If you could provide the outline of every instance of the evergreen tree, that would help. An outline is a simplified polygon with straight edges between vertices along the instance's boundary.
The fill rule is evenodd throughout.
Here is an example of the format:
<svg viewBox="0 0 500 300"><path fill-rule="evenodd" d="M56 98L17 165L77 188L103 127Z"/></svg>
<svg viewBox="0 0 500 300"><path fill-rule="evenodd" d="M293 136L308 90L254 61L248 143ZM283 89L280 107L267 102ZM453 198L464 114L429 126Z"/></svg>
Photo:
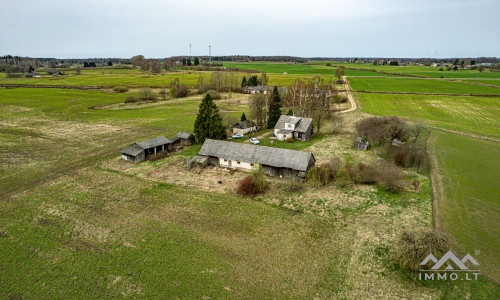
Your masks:
<svg viewBox="0 0 500 300"><path fill-rule="evenodd" d="M185 58L183 58L182 61L183 66L185 66L187 63Z"/></svg>
<svg viewBox="0 0 500 300"><path fill-rule="evenodd" d="M225 133L225 127L223 124L222 118L216 105L213 101L210 94L206 94L201 103L199 107L199 111L195 121L194 132L195 137L197 142L202 143L208 138L213 139L221 139Z"/></svg>
<svg viewBox="0 0 500 300"><path fill-rule="evenodd" d="M195 57L194 61L194 65L197 66L199 65L199 61L198 57Z"/></svg>
<svg viewBox="0 0 500 300"><path fill-rule="evenodd" d="M107 62L108 67L109 66L113 66L113 64L111 60Z"/></svg>
<svg viewBox="0 0 500 300"><path fill-rule="evenodd" d="M189 57L187 60L187 66L191 66L192 64L191 60Z"/></svg>
<svg viewBox="0 0 500 300"><path fill-rule="evenodd" d="M267 128L270 129L274 128L277 122L281 115L281 110L282 106L281 99L279 92L276 86L275 86L272 93L269 103Z"/></svg>
<svg viewBox="0 0 500 300"><path fill-rule="evenodd" d="M245 114L244 112L241 116L240 121L246 121L247 119Z"/></svg>
<svg viewBox="0 0 500 300"><path fill-rule="evenodd" d="M247 85L247 80L245 76L244 76L241 82L241 88L245 88Z"/></svg>
<svg viewBox="0 0 500 300"><path fill-rule="evenodd" d="M247 82L247 86L258 86L260 84L257 75L254 75L250 77L249 78Z"/></svg>
<svg viewBox="0 0 500 300"><path fill-rule="evenodd" d="M293 114L294 114L292 109L290 108L288 112L287 111L287 116L293 116Z"/></svg>

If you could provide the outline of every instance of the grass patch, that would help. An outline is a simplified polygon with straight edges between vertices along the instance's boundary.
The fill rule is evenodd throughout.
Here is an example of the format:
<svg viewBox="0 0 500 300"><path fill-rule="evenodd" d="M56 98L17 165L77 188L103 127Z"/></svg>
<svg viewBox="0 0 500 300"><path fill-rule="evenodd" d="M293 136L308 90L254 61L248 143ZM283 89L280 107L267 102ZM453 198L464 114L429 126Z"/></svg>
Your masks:
<svg viewBox="0 0 500 300"><path fill-rule="evenodd" d="M432 168L436 187L437 216L442 229L452 236L458 250L464 254L469 253L474 256L475 251L481 252L476 256L480 264L479 268L497 280L500 280L500 258L497 253L500 248L500 242L498 235L500 208L500 202L498 197L500 182L500 161L494 157L500 152L500 144L464 136L436 131L432 131L429 150L435 161Z"/></svg>

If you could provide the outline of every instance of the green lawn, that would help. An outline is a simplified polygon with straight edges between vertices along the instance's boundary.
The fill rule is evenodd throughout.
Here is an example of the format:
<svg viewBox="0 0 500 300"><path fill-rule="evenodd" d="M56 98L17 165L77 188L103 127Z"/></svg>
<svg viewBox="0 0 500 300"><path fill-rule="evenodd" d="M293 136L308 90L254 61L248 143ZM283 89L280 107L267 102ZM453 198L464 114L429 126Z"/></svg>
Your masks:
<svg viewBox="0 0 500 300"><path fill-rule="evenodd" d="M500 98L480 97L427 96L419 95L361 94L357 94L363 110L369 113L377 115L396 115L404 117L416 122L423 122L433 127L498 138L500 138L500 109L499 104Z"/></svg>
<svg viewBox="0 0 500 300"><path fill-rule="evenodd" d="M500 161L498 157L500 150L500 143L487 141L459 135L435 131L431 135L429 149L437 163L433 171L437 195L437 215L442 229L453 237L452 239L463 254L469 253L477 259L482 270L498 281L500 277L500 258L499 254L500 244L500 222L498 218L500 214L500 201L498 196L500 192Z"/></svg>
<svg viewBox="0 0 500 300"><path fill-rule="evenodd" d="M461 94L491 94L500 95L500 89L491 87L487 87L457 82L427 79L401 78L357 78L349 78L349 81L353 90L377 91L390 92L401 92L424 93L438 93Z"/></svg>
<svg viewBox="0 0 500 300"><path fill-rule="evenodd" d="M369 186L340 189L333 187L312 188L306 185L302 191L292 193L284 189L289 182L278 178L269 179L269 191L253 199L236 196L234 190L238 179L247 173L208 168L201 173L185 170L185 160L196 154L200 144L161 160L133 165L120 159L120 151L130 143L163 135L170 138L178 131L192 132L194 121L202 95L160 102L155 106L140 104L121 105L124 95L109 92L62 89L0 88L0 242L0 298L205 298L326 298L397 298L404 295L410 298L455 298L467 294L482 298L499 298L500 286L482 279L477 282L419 282L414 275L396 268L390 254L395 236L405 228L429 228L433 222L429 181L426 174L409 174L422 181L422 192L405 195L388 193ZM323 134L306 143L277 143L273 145L331 154L333 150L350 155L355 154L350 137ZM239 116L248 108L233 94L233 99L216 100L221 112ZM182 184L191 179L194 185Z"/></svg>

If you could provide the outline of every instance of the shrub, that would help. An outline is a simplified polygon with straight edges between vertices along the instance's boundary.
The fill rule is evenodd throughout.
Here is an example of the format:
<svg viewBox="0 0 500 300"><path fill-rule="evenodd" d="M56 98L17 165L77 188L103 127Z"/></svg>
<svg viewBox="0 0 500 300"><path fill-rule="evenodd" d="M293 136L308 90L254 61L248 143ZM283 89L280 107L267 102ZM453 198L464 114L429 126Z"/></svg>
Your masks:
<svg viewBox="0 0 500 300"><path fill-rule="evenodd" d="M400 191L404 190L404 182L403 175L399 169L395 166L389 163L379 163L377 167L378 172L377 177L377 184L381 187L389 191L394 192Z"/></svg>
<svg viewBox="0 0 500 300"><path fill-rule="evenodd" d="M129 88L125 86L116 86L112 89L116 92L119 93L123 93L128 92Z"/></svg>
<svg viewBox="0 0 500 300"><path fill-rule="evenodd" d="M347 169L346 168L342 168L336 173L335 178L335 183L337 187L344 188L350 185L352 182Z"/></svg>
<svg viewBox="0 0 500 300"><path fill-rule="evenodd" d="M403 231L395 243L394 257L401 269L407 269L413 271L417 271L423 267L419 264L430 254L438 258L444 255L449 249L446 239L433 231L427 230L421 231Z"/></svg>
<svg viewBox="0 0 500 300"><path fill-rule="evenodd" d="M409 167L414 167L423 169L427 168L428 164L428 159L425 150L418 149L417 145L413 144L410 145L404 144L397 148L394 152L394 160L395 164L399 166L408 168Z"/></svg>
<svg viewBox="0 0 500 300"><path fill-rule="evenodd" d="M148 155L146 158L146 160L151 161L155 161L163 159L170 156L171 155L167 152L169 151L161 151L155 154Z"/></svg>
<svg viewBox="0 0 500 300"><path fill-rule="evenodd" d="M186 85L181 84L175 85L177 86L172 87L170 92L173 97L176 98L180 98L187 97L189 94L189 90Z"/></svg>
<svg viewBox="0 0 500 300"><path fill-rule="evenodd" d="M160 97L164 100L166 100L167 96L167 91L163 89L159 91L159 93Z"/></svg>
<svg viewBox="0 0 500 300"><path fill-rule="evenodd" d="M377 182L377 178L378 174L377 170L373 167L372 166L368 166L362 163L358 163L357 167L358 173L356 177L359 183L368 184L373 184Z"/></svg>
<svg viewBox="0 0 500 300"><path fill-rule="evenodd" d="M306 181L310 182L315 186L319 186L320 180L319 175L319 171L318 167L314 166L307 171L306 176Z"/></svg>
<svg viewBox="0 0 500 300"><path fill-rule="evenodd" d="M154 100L156 99L156 95L152 89L146 88L144 88L139 91L139 99L142 100Z"/></svg>
<svg viewBox="0 0 500 300"><path fill-rule="evenodd" d="M259 193L264 192L267 187L267 183L264 175L262 172L256 171L250 176L248 176L241 180L238 184L236 191L237 194L242 196L253 197Z"/></svg>
<svg viewBox="0 0 500 300"><path fill-rule="evenodd" d="M372 144L381 144L385 142L388 142L396 138L404 142L408 140L411 135L410 129L407 123L396 116L392 116L388 117L372 117L356 122L356 129L359 136L367 138Z"/></svg>
<svg viewBox="0 0 500 300"><path fill-rule="evenodd" d="M347 103L348 101L348 97L344 97L346 96L342 97L340 102L343 103Z"/></svg>
<svg viewBox="0 0 500 300"><path fill-rule="evenodd" d="M286 185L285 186L286 191L295 192L297 192L303 190L304 187L302 181L299 179L295 177L290 177L288 180Z"/></svg>
<svg viewBox="0 0 500 300"><path fill-rule="evenodd" d="M210 90L206 93L210 94L210 96L211 96L213 100L219 100L223 97L216 91L214 90Z"/></svg>
<svg viewBox="0 0 500 300"><path fill-rule="evenodd" d="M290 138L285 141L288 143L293 143L296 141L292 138Z"/></svg>
<svg viewBox="0 0 500 300"><path fill-rule="evenodd" d="M138 101L137 96L135 95L129 95L125 96L124 104L125 103L133 103Z"/></svg>

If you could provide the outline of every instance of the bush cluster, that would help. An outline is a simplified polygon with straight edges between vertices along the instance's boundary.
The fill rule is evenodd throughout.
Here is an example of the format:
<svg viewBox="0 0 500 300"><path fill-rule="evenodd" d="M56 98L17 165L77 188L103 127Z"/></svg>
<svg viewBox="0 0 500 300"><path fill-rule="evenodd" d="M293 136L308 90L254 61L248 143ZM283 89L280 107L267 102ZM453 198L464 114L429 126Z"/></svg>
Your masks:
<svg viewBox="0 0 500 300"><path fill-rule="evenodd" d="M417 271L423 267L419 264L430 254L438 258L444 255L449 249L446 239L442 236L433 231L427 230L423 230L421 231L403 231L395 243L394 253L394 257L401 269L407 269L413 271Z"/></svg>
<svg viewBox="0 0 500 300"><path fill-rule="evenodd" d="M344 188L349 187L352 183L363 184L375 184L391 192L403 191L406 185L401 170L393 164L384 161L378 162L372 166L359 163L356 165L346 165L339 157L334 157L327 163L313 167L306 173L306 180L315 186L325 186L334 183L337 187Z"/></svg>
<svg viewBox="0 0 500 300"><path fill-rule="evenodd" d="M237 194L242 196L253 197L256 195L265 191L268 185L268 184L263 173L259 171L255 171L252 175L246 177L239 182L236 191Z"/></svg>
<svg viewBox="0 0 500 300"><path fill-rule="evenodd" d="M112 89L116 92L119 93L123 93L128 92L129 88L125 86L116 86Z"/></svg>
<svg viewBox="0 0 500 300"><path fill-rule="evenodd" d="M144 88L140 90L138 96L139 100L147 101L148 100L156 100L157 96L152 89L148 88Z"/></svg>
<svg viewBox="0 0 500 300"><path fill-rule="evenodd" d="M189 90L186 85L181 84L177 84L173 86L170 91L170 95L175 98L180 98L187 97L189 94Z"/></svg>
<svg viewBox="0 0 500 300"><path fill-rule="evenodd" d="M155 161L163 159L170 156L171 155L167 152L169 151L161 151L154 154L148 155L146 158L147 161Z"/></svg>
<svg viewBox="0 0 500 300"><path fill-rule="evenodd" d="M209 91L207 93L211 96L213 100L218 100L222 99L222 98L221 94L214 90L208 90Z"/></svg>
<svg viewBox="0 0 500 300"><path fill-rule="evenodd" d="M138 97L135 95L127 95L126 97L125 95L125 99L124 102L127 103L133 103L138 101Z"/></svg>
<svg viewBox="0 0 500 300"><path fill-rule="evenodd" d="M411 135L410 129L407 123L396 116L391 116L387 117L372 117L356 122L356 128L358 135L367 139L373 145L379 145L383 143L392 141L394 139L398 139L403 142L407 141Z"/></svg>

